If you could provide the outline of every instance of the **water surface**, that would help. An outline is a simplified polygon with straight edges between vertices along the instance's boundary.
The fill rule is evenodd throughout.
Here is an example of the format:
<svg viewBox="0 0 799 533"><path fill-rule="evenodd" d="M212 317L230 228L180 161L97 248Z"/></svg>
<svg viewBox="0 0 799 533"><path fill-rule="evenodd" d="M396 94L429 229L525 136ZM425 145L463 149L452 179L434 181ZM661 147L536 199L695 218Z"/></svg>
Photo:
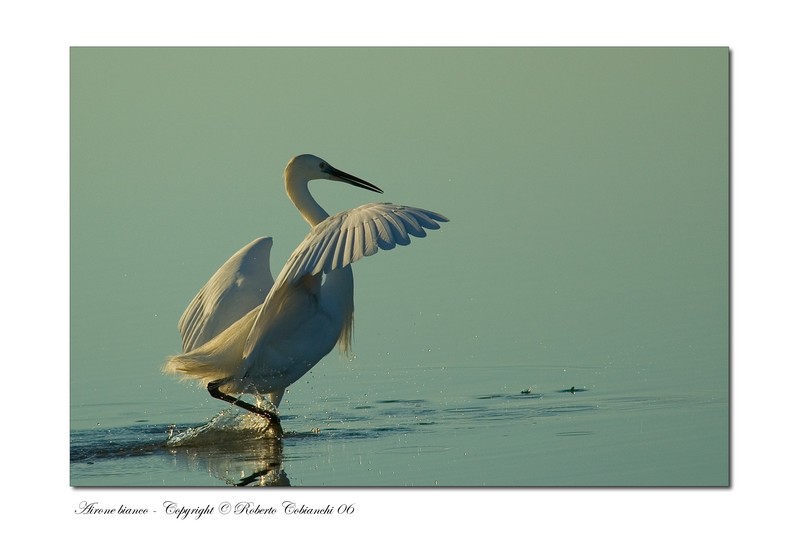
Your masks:
<svg viewBox="0 0 799 533"><path fill-rule="evenodd" d="M347 49L289 48L74 48L71 53L70 92L70 304L70 473L74 486L144 486L270 484L301 486L727 486L729 473L729 49L689 48ZM286 197L280 174L291 156L309 152L384 189L384 196L336 183L312 183L311 192L331 214L372 201L387 201L439 211L452 221L425 238L355 263L355 359L331 355L289 390L280 409L289 435L278 444L203 391L160 374L165 358L179 350L177 319L196 292L227 257L258 236L273 236L272 271L276 273L309 229Z"/></svg>
<svg viewBox="0 0 799 533"><path fill-rule="evenodd" d="M360 397L310 397L285 403L283 423L286 434L281 441L272 437L258 417L215 401L206 402L209 413L221 409L207 421L174 414L174 424L154 423L145 419L128 425L72 430L72 483L77 486L186 486L249 485L342 486L692 486L725 484L729 458L724 452L728 429L725 391L713 387L692 391L654 389L651 383L617 382L595 369L514 368L510 373L489 367L399 369L387 377L402 383L394 386L377 377L359 379ZM585 386L564 388L527 386L521 376L555 379L565 374ZM332 371L324 379L352 379L352 371ZM482 383L482 387L463 388L465 382Z"/></svg>

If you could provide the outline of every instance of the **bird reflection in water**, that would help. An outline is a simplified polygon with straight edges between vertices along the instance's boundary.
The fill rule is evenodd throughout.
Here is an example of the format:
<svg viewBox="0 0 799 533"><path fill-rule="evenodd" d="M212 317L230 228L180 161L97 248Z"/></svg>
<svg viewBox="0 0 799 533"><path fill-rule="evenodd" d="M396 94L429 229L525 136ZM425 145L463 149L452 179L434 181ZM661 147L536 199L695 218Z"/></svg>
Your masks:
<svg viewBox="0 0 799 533"><path fill-rule="evenodd" d="M183 463L182 467L196 471L207 470L208 473L230 485L241 486L290 486L290 482L283 468L283 440L273 434L275 428L270 428L268 421L259 416L247 413L224 411L203 426L176 431L171 427L168 432L167 448L176 461Z"/></svg>

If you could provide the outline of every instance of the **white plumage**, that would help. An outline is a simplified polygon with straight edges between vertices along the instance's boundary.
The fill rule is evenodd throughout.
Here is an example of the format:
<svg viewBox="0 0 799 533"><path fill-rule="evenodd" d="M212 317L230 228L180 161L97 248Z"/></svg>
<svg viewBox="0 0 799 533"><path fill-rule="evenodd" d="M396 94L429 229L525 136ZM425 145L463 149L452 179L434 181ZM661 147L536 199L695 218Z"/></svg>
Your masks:
<svg viewBox="0 0 799 533"><path fill-rule="evenodd" d="M283 270L288 282L293 282L305 275L327 274L332 270L346 266L364 257L375 254L379 249L390 250L396 246L410 244L410 235L421 238L426 236L425 229L439 229L438 222L448 221L444 216L427 210L387 203L370 203L330 217L315 226L293 253Z"/></svg>
<svg viewBox="0 0 799 533"><path fill-rule="evenodd" d="M245 246L224 263L194 298L182 315L178 325L180 334L183 340L183 351L188 352L212 339L254 308L262 304L274 283L269 264L272 239L268 237L261 237Z"/></svg>
<svg viewBox="0 0 799 533"><path fill-rule="evenodd" d="M380 250L409 244L411 236L424 237L427 230L438 229L448 218L428 210L386 203L370 203L330 217L309 194L308 182L315 179L341 181L377 192L383 192L374 185L336 169L316 156L302 155L291 159L284 173L286 192L312 229L292 254L274 282L268 265L272 238L260 238L247 245L225 262L193 299L179 321L184 353L169 358L163 370L199 380L224 394L252 393L259 399L266 395L276 409L286 388L307 372L338 343L345 350L349 348L353 319L353 284L351 264Z"/></svg>

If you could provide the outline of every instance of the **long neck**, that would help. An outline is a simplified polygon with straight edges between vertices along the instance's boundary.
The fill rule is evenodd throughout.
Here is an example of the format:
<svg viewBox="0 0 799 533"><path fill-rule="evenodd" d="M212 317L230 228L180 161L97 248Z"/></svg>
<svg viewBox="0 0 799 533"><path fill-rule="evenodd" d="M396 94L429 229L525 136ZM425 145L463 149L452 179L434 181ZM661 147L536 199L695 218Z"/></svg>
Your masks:
<svg viewBox="0 0 799 533"><path fill-rule="evenodd" d="M286 178L285 185L288 196L307 222L313 227L329 217L328 213L316 202L309 192L307 179L292 179Z"/></svg>

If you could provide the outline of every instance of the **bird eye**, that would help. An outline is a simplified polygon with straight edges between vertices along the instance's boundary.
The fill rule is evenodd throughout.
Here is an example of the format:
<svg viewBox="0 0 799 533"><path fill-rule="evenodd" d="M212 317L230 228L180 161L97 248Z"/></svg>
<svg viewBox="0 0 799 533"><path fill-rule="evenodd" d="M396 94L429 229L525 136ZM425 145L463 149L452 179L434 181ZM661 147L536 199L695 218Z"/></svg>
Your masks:
<svg viewBox="0 0 799 533"><path fill-rule="evenodd" d="M319 163L319 168L322 169L324 169L325 165L324 161Z"/></svg>

